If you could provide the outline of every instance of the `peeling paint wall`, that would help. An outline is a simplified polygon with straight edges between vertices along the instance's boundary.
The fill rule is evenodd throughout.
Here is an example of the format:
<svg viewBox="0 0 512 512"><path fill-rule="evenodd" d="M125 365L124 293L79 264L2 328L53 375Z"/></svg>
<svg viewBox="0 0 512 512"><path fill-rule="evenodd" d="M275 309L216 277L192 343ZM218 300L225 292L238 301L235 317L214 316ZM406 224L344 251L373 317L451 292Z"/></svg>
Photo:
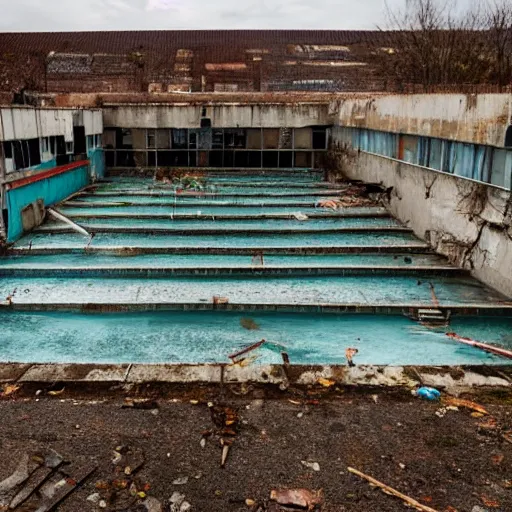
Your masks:
<svg viewBox="0 0 512 512"><path fill-rule="evenodd" d="M130 105L108 106L104 107L104 127L143 128L199 128L201 124L201 117L210 118L212 126L218 128L247 128L260 127L277 128L282 127L297 128L315 125L324 125L331 124L335 120L328 115L328 104L300 103L296 104L271 104L253 105L235 104L213 105L190 105L186 104L162 105ZM203 107L206 109L206 116L202 116Z"/></svg>
<svg viewBox="0 0 512 512"><path fill-rule="evenodd" d="M475 95L453 94L415 94L413 95L385 95L369 96L365 98L342 95L331 106L331 110L339 109L339 125L343 126L362 127L389 132L406 133L500 146L504 146L507 127L511 124L512 108L512 94L481 94Z"/></svg>
<svg viewBox="0 0 512 512"><path fill-rule="evenodd" d="M388 205L390 212L413 229L416 235L430 243L434 250L448 257L452 263L471 270L474 276L507 296L512 297L512 193L502 189L382 156L347 149L333 154L333 158L343 173L350 178L381 184L386 188L392 187Z"/></svg>

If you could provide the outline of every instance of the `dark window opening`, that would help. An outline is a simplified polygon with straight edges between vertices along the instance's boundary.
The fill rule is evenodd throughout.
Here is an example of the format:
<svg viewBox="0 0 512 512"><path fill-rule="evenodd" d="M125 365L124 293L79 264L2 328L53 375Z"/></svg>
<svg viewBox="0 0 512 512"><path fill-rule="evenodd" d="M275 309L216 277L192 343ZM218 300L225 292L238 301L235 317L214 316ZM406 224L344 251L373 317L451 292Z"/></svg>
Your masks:
<svg viewBox="0 0 512 512"><path fill-rule="evenodd" d="M278 166L278 152L276 151L263 151L262 154L262 166L265 168L277 168Z"/></svg>
<svg viewBox="0 0 512 512"><path fill-rule="evenodd" d="M292 168L293 166L293 152L289 151L287 152L283 151L279 153L279 167L282 168Z"/></svg>
<svg viewBox="0 0 512 512"><path fill-rule="evenodd" d="M10 141L8 142L4 142L3 145L4 157L7 159L11 159L13 158L13 154L12 145Z"/></svg>
<svg viewBox="0 0 512 512"><path fill-rule="evenodd" d="M157 165L157 155L156 151L152 151L148 152L148 166L152 167L156 167Z"/></svg>
<svg viewBox="0 0 512 512"><path fill-rule="evenodd" d="M312 135L312 141L313 149L326 149L327 141L327 134L325 129L321 129L323 130L313 130Z"/></svg>
<svg viewBox="0 0 512 512"><path fill-rule="evenodd" d="M510 125L507 129L505 139L505 147L512 147L512 125Z"/></svg>
<svg viewBox="0 0 512 512"><path fill-rule="evenodd" d="M22 141L13 141L12 145L14 158L14 169L16 170L23 169L27 167L29 162L25 163L25 158L23 150L23 146Z"/></svg>
<svg viewBox="0 0 512 512"><path fill-rule="evenodd" d="M105 153L105 163L107 167L114 167L115 163L115 151L108 151L108 149Z"/></svg>
<svg viewBox="0 0 512 512"><path fill-rule="evenodd" d="M212 126L210 118L202 118L200 123L200 127L203 128L209 128Z"/></svg>
<svg viewBox="0 0 512 512"><path fill-rule="evenodd" d="M56 161L57 165L64 165L69 163L69 156L66 151L66 144L64 136L56 136Z"/></svg>
<svg viewBox="0 0 512 512"><path fill-rule="evenodd" d="M259 151L249 151L248 154L248 167L253 168L260 168L262 163L261 158L261 152Z"/></svg>
<svg viewBox="0 0 512 512"><path fill-rule="evenodd" d="M29 154L29 161L31 166L39 165L41 162L40 150L40 146L39 139L35 138L36 139L31 139L27 141L27 146Z"/></svg>
<svg viewBox="0 0 512 512"><path fill-rule="evenodd" d="M224 154L224 167L234 167L235 163L235 155L234 151L225 151Z"/></svg>
<svg viewBox="0 0 512 512"><path fill-rule="evenodd" d="M80 155L84 154L85 155L87 151L86 142L85 128L82 126L76 126L73 128L74 144L74 155Z"/></svg>
<svg viewBox="0 0 512 512"><path fill-rule="evenodd" d="M234 160L235 167L239 167L244 168L248 166L247 164L248 158L248 153L244 151L237 151L239 152L235 152L235 162Z"/></svg>
<svg viewBox="0 0 512 512"><path fill-rule="evenodd" d="M204 117L206 117L207 113L207 111L206 107L203 107L202 110L201 116Z"/></svg>
<svg viewBox="0 0 512 512"><path fill-rule="evenodd" d="M209 166L212 167L222 167L223 165L223 152L221 151L210 151L209 154Z"/></svg>

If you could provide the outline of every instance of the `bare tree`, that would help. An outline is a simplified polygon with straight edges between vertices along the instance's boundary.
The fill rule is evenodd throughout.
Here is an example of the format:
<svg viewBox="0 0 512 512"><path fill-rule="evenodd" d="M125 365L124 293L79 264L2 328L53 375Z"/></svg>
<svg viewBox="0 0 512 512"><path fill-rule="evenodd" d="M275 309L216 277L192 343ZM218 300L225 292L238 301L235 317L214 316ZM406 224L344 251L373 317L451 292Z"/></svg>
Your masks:
<svg viewBox="0 0 512 512"><path fill-rule="evenodd" d="M385 52L376 52L379 66L384 74L398 86L409 84L420 85L426 92L436 86L469 83L473 84L488 80L488 62L481 57L484 53L485 39L482 35L484 17L479 9L460 11L455 0L409 0L406 11L396 11L386 5L387 19L387 28L381 32L387 42Z"/></svg>
<svg viewBox="0 0 512 512"><path fill-rule="evenodd" d="M502 87L508 85L512 82L512 3L508 0L489 0L485 6L484 17L485 27L488 33L488 37L487 41L488 47L489 63L491 70L490 77L492 81Z"/></svg>

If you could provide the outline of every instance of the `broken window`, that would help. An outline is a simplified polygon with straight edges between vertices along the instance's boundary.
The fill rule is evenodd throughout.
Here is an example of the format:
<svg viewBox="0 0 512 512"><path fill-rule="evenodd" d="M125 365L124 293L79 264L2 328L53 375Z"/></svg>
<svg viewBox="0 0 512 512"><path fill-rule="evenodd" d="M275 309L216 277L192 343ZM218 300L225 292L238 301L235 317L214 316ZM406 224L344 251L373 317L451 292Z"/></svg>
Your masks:
<svg viewBox="0 0 512 512"><path fill-rule="evenodd" d="M172 148L175 149L187 149L187 130L185 129L173 129L172 132Z"/></svg>

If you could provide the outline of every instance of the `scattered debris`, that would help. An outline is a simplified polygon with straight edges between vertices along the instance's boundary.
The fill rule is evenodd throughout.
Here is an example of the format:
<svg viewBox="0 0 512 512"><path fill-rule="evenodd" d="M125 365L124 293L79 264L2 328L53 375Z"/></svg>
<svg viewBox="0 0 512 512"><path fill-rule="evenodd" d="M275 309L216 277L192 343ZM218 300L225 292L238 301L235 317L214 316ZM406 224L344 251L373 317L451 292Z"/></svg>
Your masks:
<svg viewBox="0 0 512 512"><path fill-rule="evenodd" d="M17 292L17 291L16 287L11 294L10 294L6 297L6 301L7 305L11 306L13 302L13 298L14 298Z"/></svg>
<svg viewBox="0 0 512 512"><path fill-rule="evenodd" d="M64 393L65 389L65 387L60 390L56 390L48 391L48 394L51 396L58 396Z"/></svg>
<svg viewBox="0 0 512 512"><path fill-rule="evenodd" d="M240 324L244 329L249 330L259 330L260 328L259 324L257 322L250 318L243 318L240 320Z"/></svg>
<svg viewBox="0 0 512 512"><path fill-rule="evenodd" d="M489 415L488 411L482 406L474 402L467 400L450 397L448 397L443 400L444 404L457 407L461 407L469 409L474 411L483 415Z"/></svg>
<svg viewBox="0 0 512 512"><path fill-rule="evenodd" d="M486 507L494 508L498 508L500 507L500 503L496 500L488 497L484 495L482 495L481 498L482 501Z"/></svg>
<svg viewBox="0 0 512 512"><path fill-rule="evenodd" d="M138 399L126 398L121 408L124 409L129 408L133 409L150 410L154 410L160 408L157 402L153 400L147 399Z"/></svg>
<svg viewBox="0 0 512 512"><path fill-rule="evenodd" d="M371 484L378 487L386 493L394 496L399 498L407 504L407 505L423 512L437 512L437 511L429 507L422 504L410 497L392 488L368 475L365 474L351 467L347 467L349 472L362 478L369 482Z"/></svg>
<svg viewBox="0 0 512 512"><path fill-rule="evenodd" d="M308 468L308 469L312 469L313 471L318 472L320 471L320 466L318 462L302 461L301 460L302 465Z"/></svg>
<svg viewBox="0 0 512 512"><path fill-rule="evenodd" d="M348 362L349 367L354 367L355 365L353 362L353 357L360 351L356 348L347 348L345 351L345 355Z"/></svg>
<svg viewBox="0 0 512 512"><path fill-rule="evenodd" d="M191 505L185 500L186 496L178 492L174 492L171 497L169 501L170 505L170 512L186 512L191 509Z"/></svg>
<svg viewBox="0 0 512 512"><path fill-rule="evenodd" d="M233 361L233 363L241 356L246 354L260 347L267 342L264 338L262 340L247 347L239 351L229 355L228 357Z"/></svg>
<svg viewBox="0 0 512 512"><path fill-rule="evenodd" d="M173 481L173 485L183 485L187 484L189 479L188 476L183 476L185 477L180 477L176 479Z"/></svg>
<svg viewBox="0 0 512 512"><path fill-rule="evenodd" d="M505 441L512 444L512 431L505 431L507 432L503 432L502 436Z"/></svg>
<svg viewBox="0 0 512 512"><path fill-rule="evenodd" d="M301 221L305 221L309 219L310 218L306 215L300 212L296 212L298 213L294 213L293 216L296 220Z"/></svg>
<svg viewBox="0 0 512 512"><path fill-rule="evenodd" d="M101 499L101 495L98 493L93 493L87 497L87 501L88 501L94 504L99 504L99 503Z"/></svg>
<svg viewBox="0 0 512 512"><path fill-rule="evenodd" d="M333 386L337 383L334 380L321 377L316 381L322 386L328 388Z"/></svg>
<svg viewBox="0 0 512 512"><path fill-rule="evenodd" d="M421 387L415 391L416 396L417 396L423 399L431 401L436 401L440 399L441 394L437 389L430 387Z"/></svg>
<svg viewBox="0 0 512 512"><path fill-rule="evenodd" d="M212 299L214 307L215 306L220 305L224 305L229 304L229 298L227 297L215 296L214 295Z"/></svg>
<svg viewBox="0 0 512 512"><path fill-rule="evenodd" d="M270 499L281 505L295 507L299 507L311 511L323 504L323 490L316 491L312 491L305 489L281 489L279 490L271 490Z"/></svg>
<svg viewBox="0 0 512 512"><path fill-rule="evenodd" d="M259 253L255 253L252 258L252 265L258 265L263 266L264 264L264 256L263 252L257 252Z"/></svg>
<svg viewBox="0 0 512 512"><path fill-rule="evenodd" d="M47 212L53 217L58 220L70 226L72 229L85 236L92 238L92 235L82 227L77 224L70 219L66 216L59 212L51 208L47 208Z"/></svg>
<svg viewBox="0 0 512 512"><path fill-rule="evenodd" d="M6 397L12 395L18 391L20 388L21 390L21 385L10 384L6 384L1 387L0 392L0 397Z"/></svg>
<svg viewBox="0 0 512 512"><path fill-rule="evenodd" d="M238 413L232 408L224 406L216 405L209 401L208 406L210 413L211 419L217 429L214 431L206 431L202 433L202 439L204 439L204 444L206 444L206 440L205 438L215 434L215 435L219 436L219 443L222 448L221 463L221 467L224 467L225 465L230 448L237 434L239 419Z"/></svg>

